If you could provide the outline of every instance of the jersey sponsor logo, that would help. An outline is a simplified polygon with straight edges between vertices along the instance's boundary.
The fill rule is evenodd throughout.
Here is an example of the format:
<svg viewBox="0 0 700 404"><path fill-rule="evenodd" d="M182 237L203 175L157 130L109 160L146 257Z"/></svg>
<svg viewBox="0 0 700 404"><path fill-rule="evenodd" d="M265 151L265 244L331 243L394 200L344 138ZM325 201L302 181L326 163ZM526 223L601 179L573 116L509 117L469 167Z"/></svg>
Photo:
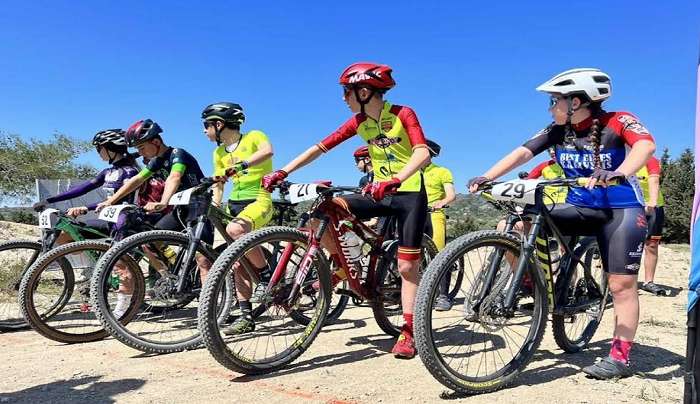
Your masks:
<svg viewBox="0 0 700 404"><path fill-rule="evenodd" d="M636 264L629 264L625 266L625 269L629 270L627 271L632 271L637 272L640 268L640 264L634 263Z"/></svg>
<svg viewBox="0 0 700 404"><path fill-rule="evenodd" d="M384 132L391 130L393 127L393 123L391 119L383 119L381 123L381 127L382 131L386 131Z"/></svg>
<svg viewBox="0 0 700 404"><path fill-rule="evenodd" d="M369 143L380 148L385 149L392 146L393 145L400 143L401 139L400 137L394 138L388 137L385 135L380 135L369 141L371 142Z"/></svg>
<svg viewBox="0 0 700 404"><path fill-rule="evenodd" d="M633 258L637 258L642 256L644 244L644 242L642 242L637 246L636 251L632 251L628 253L628 256Z"/></svg>
<svg viewBox="0 0 700 404"><path fill-rule="evenodd" d="M115 182L119 180L120 178L120 170L112 170L105 175L105 181L108 182Z"/></svg>
<svg viewBox="0 0 700 404"><path fill-rule="evenodd" d="M563 152L559 154L559 163L562 168L567 169L585 169L592 170L596 168L594 163L593 154L591 153L571 153ZM599 153L601 168L606 169L612 168L612 153Z"/></svg>
<svg viewBox="0 0 700 404"><path fill-rule="evenodd" d="M646 218L644 214L638 214L636 218L636 224L638 228L647 228L647 222Z"/></svg>
<svg viewBox="0 0 700 404"><path fill-rule="evenodd" d="M648 129L643 125L635 118L631 116L627 115L621 115L616 119L624 125L624 130L629 130L635 133L642 135L649 135Z"/></svg>

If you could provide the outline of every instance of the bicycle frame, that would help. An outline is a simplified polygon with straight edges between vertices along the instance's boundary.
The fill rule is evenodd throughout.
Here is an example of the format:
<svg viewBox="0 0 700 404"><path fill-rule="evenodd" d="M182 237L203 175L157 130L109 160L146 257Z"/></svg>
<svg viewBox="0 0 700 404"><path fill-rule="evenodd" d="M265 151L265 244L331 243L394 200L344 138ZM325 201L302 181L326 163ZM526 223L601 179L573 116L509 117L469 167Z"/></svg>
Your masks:
<svg viewBox="0 0 700 404"><path fill-rule="evenodd" d="M517 296L525 272L529 266L534 265L535 273L542 273L543 277L535 276L535 281L543 282L547 292L548 305L550 313L558 312L565 303L565 290L556 287L551 268L551 256L547 238L553 236L564 249L567 260L560 263L561 272L560 276L566 277L567 272L577 263L583 264L580 259L574 255L573 249L578 241L575 237L567 243L551 217L548 206L543 202L543 186L536 190L536 204L534 205L532 223L529 233L521 238L521 253L516 264L511 285L507 290L503 304L503 308L508 315L514 313ZM477 308L489 293L504 254L504 250L498 250L487 271L484 284L489 286L482 289L476 302ZM507 217L505 232L510 233L515 223L520 220L520 215L512 213Z"/></svg>
<svg viewBox="0 0 700 404"><path fill-rule="evenodd" d="M308 241L309 247L302 258L299 270L288 298L290 306L295 301L315 255L321 250L321 240L325 232L329 230L338 254L335 254L340 268L344 269L348 275L348 283L351 290L359 297L369 300L376 298L376 270L379 259L384 259L384 255L377 252L383 252L382 247L384 235L377 233L353 215L332 201L332 195L339 192L356 191L357 187L333 187L324 190L312 207L309 214L302 215L298 229L308 234ZM341 221L347 221L352 224L354 233L365 243L371 246L366 282L363 286L361 280L361 271L347 261L346 257L341 253L342 249L339 238ZM281 278L294 249L291 244L286 246L269 282L266 291L270 292ZM316 230L305 227L308 220L313 217L320 220Z"/></svg>

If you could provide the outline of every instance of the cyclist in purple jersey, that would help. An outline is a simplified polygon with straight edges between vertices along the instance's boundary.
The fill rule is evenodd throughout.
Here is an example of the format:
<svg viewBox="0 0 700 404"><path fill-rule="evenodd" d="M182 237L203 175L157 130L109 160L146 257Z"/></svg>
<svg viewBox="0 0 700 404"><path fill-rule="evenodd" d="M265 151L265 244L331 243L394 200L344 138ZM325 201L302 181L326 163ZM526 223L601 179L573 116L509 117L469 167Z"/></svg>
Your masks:
<svg viewBox="0 0 700 404"><path fill-rule="evenodd" d="M48 198L35 204L33 209L40 211L46 208L48 204L69 200L79 197L99 188L111 196L130 178L135 176L138 172L138 166L134 158L128 153L123 130L119 129L108 129L99 132L94 136L92 143L95 147L102 160L109 162L111 166L101 171L97 176L74 187L65 192ZM90 210L95 210L97 203L91 205L70 208L67 212L67 216L76 217L86 214ZM86 220L81 221L91 227L108 232L109 230L106 222L99 220ZM131 192L115 202L132 202L135 193ZM71 241L67 234L62 234L57 240L58 245Z"/></svg>
<svg viewBox="0 0 700 404"><path fill-rule="evenodd" d="M500 177L551 147L555 147L556 159L567 178L589 177L587 186L570 188L565 203L554 205L550 215L564 235L581 236L596 236L614 305L614 328L612 345L609 355L596 363L583 369L588 375L602 380L632 375L629 356L639 320L639 304L637 290L637 279L647 227L643 206L644 202L635 174L655 151L654 140L649 132L632 114L624 112L605 112L601 103L611 95L610 76L597 69L583 68L563 72L536 88L550 95L550 108L554 122L520 147L514 150L482 175L469 180L469 192L476 192L479 185ZM607 187L611 181L619 184Z"/></svg>

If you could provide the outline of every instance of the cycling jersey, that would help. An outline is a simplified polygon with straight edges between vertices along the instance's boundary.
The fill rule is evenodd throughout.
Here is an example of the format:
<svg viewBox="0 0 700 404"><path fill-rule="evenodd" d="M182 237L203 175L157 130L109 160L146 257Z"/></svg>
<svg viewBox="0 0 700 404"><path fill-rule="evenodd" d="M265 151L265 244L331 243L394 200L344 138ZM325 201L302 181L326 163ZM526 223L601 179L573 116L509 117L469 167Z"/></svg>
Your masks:
<svg viewBox="0 0 700 404"><path fill-rule="evenodd" d="M215 149L213 154L214 176L223 176L226 170L243 161L247 161L251 155L258 151L262 145L269 144L267 136L261 131L254 130L242 135L238 143L229 147L225 145L221 145ZM254 166L249 167L236 175L233 180L233 187L229 199L234 201L255 199L261 191L261 178L272 171L272 157Z"/></svg>
<svg viewBox="0 0 700 404"><path fill-rule="evenodd" d="M407 164L413 152L416 147L425 147L425 139L422 129L414 111L408 107L396 105L385 102L378 122L364 114L356 114L335 131L318 144L322 151L326 152L358 133L367 143L374 173L374 180L378 182L390 180ZM421 189L422 183L421 171L417 171L403 182L398 191L411 192L417 192Z"/></svg>
<svg viewBox="0 0 700 404"><path fill-rule="evenodd" d="M550 160L539 164L528 174L527 179L537 179L541 177L547 180L551 180L565 178L565 174L563 170L555 160ZM557 204L565 202L568 190L568 187L564 186L560 187L548 186L544 189L545 196L544 200L546 204Z"/></svg>
<svg viewBox="0 0 700 404"><path fill-rule="evenodd" d="M640 169L636 174L646 202L650 201L649 184L648 180L650 176L660 176L661 172L660 162L652 155L648 160L645 166ZM659 189L658 194L656 206L660 207L664 207L664 198L661 189Z"/></svg>
<svg viewBox="0 0 700 404"><path fill-rule="evenodd" d="M138 171L136 164L132 159L124 158L114 163L111 167L102 170L95 178L78 185L61 194L45 199L49 203L53 203L72 199L87 194L87 193L100 187L107 193L107 197L111 197L128 179L136 175ZM121 201L129 201L133 199L133 194L124 197ZM98 203L94 203L87 206L88 210L93 210Z"/></svg>
<svg viewBox="0 0 700 404"><path fill-rule="evenodd" d="M523 145L536 155L554 145L558 163L562 167L567 178L588 177L594 172L594 155L590 135L593 118L590 117L580 123L572 125L574 135L573 139L567 140L565 126L552 124L543 130ZM616 170L624 161L628 147L640 140L655 141L648 130L631 114L624 112L603 112L599 118L600 156L601 168L607 170ZM574 187L569 190L566 201L572 205L595 208L615 208L638 207L643 205L643 196L635 176L630 176L621 185L606 187L597 187L590 189L583 187Z"/></svg>
<svg viewBox="0 0 700 404"><path fill-rule="evenodd" d="M444 167L432 163L427 167L425 168L423 174L425 182L425 186L428 199L428 204L430 205L435 202L445 198L446 194L444 186L446 184L453 184L453 176L450 170Z"/></svg>
<svg viewBox="0 0 700 404"><path fill-rule="evenodd" d="M162 154L152 159L148 162L146 167L139 172L139 176L145 179L154 178L165 181L172 172L178 172L182 174L182 178L177 191L179 191L199 185L200 181L204 176L195 158L183 149L170 147Z"/></svg>

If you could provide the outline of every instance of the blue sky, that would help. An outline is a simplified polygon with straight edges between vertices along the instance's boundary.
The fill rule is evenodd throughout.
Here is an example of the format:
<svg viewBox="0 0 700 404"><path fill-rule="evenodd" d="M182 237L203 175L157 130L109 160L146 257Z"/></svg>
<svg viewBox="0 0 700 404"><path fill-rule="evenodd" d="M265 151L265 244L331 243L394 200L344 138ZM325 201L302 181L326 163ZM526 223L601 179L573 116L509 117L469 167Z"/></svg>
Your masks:
<svg viewBox="0 0 700 404"><path fill-rule="evenodd" d="M414 107L428 136L442 144L444 152L437 162L452 169L460 193L468 178L478 174L548 123L547 97L533 90L537 85L562 70L574 67L599 67L612 76L614 93L606 109L632 111L651 129L661 147L669 147L674 156L692 145L695 105L695 85L700 35L700 5L691 0L658 2L620 1L558 2L377 2L343 3L342 7L333 2L253 2L105 1L4 2L0 22L0 130L29 137L49 138L56 130L86 140L102 128L126 127L137 119L151 117L163 126L167 143L187 149L198 158L203 169L210 173L212 144L203 136L199 113L207 103L224 100L242 103L248 118L243 130L258 129L267 132L276 151L274 166L279 167L338 127L351 114L341 99L338 75L348 63L366 59L392 65L398 85L388 95L389 101ZM353 184L357 178L350 152L360 144L359 138L348 141L311 166L292 175L297 182L331 177L338 184ZM98 166L102 165L94 153L81 158Z"/></svg>

